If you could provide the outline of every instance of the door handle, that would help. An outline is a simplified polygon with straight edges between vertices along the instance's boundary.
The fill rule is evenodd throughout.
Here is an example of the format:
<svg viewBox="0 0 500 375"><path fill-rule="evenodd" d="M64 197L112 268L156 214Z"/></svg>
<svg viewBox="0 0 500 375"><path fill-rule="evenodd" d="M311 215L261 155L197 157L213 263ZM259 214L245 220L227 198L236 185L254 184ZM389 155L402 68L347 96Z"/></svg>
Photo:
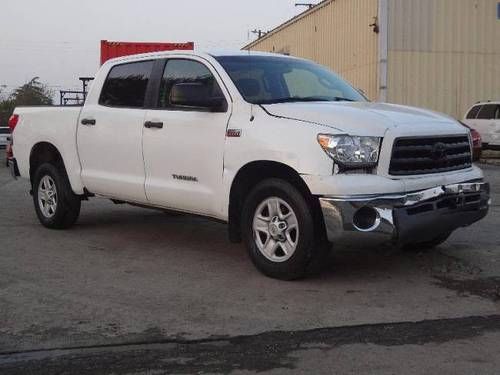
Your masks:
<svg viewBox="0 0 500 375"><path fill-rule="evenodd" d="M89 126L95 126L96 124L96 120L94 119L82 119L81 122L82 125Z"/></svg>
<svg viewBox="0 0 500 375"><path fill-rule="evenodd" d="M158 129L162 129L163 127L163 122L156 122L146 121L144 124L145 127L149 129L153 128Z"/></svg>

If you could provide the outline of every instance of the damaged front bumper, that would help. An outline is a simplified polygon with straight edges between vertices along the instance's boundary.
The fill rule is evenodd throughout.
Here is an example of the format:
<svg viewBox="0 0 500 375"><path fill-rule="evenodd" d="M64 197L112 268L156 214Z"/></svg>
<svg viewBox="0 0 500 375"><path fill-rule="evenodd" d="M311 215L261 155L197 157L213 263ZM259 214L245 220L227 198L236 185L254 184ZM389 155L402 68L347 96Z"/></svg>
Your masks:
<svg viewBox="0 0 500 375"><path fill-rule="evenodd" d="M399 194L328 197L321 197L320 202L323 213L328 238L332 243L350 233L366 234L374 233L401 244L405 244L430 241L443 234L452 232L458 228L468 226L482 219L487 215L491 203L489 184L482 181L475 181L438 187L410 193Z"/></svg>

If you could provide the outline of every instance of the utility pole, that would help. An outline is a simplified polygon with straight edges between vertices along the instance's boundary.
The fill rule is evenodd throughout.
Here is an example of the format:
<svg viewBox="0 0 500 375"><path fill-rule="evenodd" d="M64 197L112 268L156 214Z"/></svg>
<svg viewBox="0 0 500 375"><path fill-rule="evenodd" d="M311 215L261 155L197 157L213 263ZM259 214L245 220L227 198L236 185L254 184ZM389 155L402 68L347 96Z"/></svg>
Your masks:
<svg viewBox="0 0 500 375"><path fill-rule="evenodd" d="M258 36L258 39L262 38L266 33L267 32L265 32L260 29L255 29L250 32Z"/></svg>

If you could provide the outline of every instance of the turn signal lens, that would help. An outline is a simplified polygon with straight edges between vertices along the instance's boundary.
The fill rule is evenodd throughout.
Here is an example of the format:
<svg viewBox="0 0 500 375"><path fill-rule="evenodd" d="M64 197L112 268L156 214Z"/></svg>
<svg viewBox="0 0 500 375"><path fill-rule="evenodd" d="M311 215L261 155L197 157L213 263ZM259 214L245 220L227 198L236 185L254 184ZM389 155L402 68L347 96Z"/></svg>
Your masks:
<svg viewBox="0 0 500 375"><path fill-rule="evenodd" d="M321 134L319 135L318 136L318 141L320 145L321 145L323 149L328 149L330 144L331 138L330 136Z"/></svg>

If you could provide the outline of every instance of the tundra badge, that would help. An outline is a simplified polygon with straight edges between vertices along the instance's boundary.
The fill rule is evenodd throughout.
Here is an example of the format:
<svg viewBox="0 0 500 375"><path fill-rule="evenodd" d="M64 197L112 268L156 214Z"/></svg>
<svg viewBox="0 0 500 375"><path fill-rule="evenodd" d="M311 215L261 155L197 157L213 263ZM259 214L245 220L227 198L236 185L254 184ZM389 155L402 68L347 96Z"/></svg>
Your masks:
<svg viewBox="0 0 500 375"><path fill-rule="evenodd" d="M198 181L197 177L190 176L178 175L174 174L172 175L174 179L183 181L192 182L198 182Z"/></svg>

